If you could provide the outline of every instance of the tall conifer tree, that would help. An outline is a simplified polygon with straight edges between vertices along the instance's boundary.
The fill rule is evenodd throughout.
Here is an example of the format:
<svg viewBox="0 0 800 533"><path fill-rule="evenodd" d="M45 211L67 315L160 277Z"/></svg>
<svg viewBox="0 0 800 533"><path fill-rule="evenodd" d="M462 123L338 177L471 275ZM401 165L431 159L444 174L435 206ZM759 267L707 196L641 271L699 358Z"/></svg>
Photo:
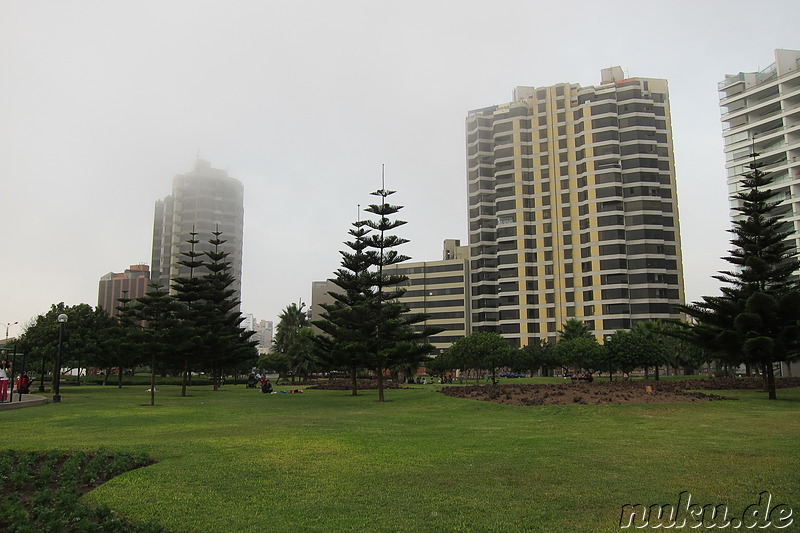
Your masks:
<svg viewBox="0 0 800 533"><path fill-rule="evenodd" d="M689 339L737 364L743 361L758 364L763 370L770 399L776 399L773 363L797 357L800 347L800 295L798 291L797 276L800 263L797 258L797 252L790 238L793 232L778 209L782 201L773 200L774 193L769 187L774 177L761 171L762 163L756 162L758 154L754 153L749 172L742 177L741 191L734 196L742 205L736 209L742 216L733 222L730 256L724 259L735 266L735 270L725 271L714 277L722 282L721 296L703 297L703 301L684 307L683 311L697 320L689 327Z"/></svg>
<svg viewBox="0 0 800 533"><path fill-rule="evenodd" d="M337 277L331 280L345 292L330 292L335 302L326 308L326 324L318 322L317 326L329 334L334 348L348 354L351 370L362 361L375 371L378 382L378 400L384 402L384 372L392 366L417 361L434 348L424 339L442 330L421 325L429 316L412 312L398 300L406 291L398 285L408 279L406 275L388 274L386 268L402 262L410 258L397 252L395 248L409 241L390 233L407 222L393 218L403 207L387 203L386 198L395 192L383 188L371 194L380 197L380 203L372 204L365 210L378 218L355 223L349 233L356 239L345 243L353 252L342 252L342 268L337 271Z"/></svg>

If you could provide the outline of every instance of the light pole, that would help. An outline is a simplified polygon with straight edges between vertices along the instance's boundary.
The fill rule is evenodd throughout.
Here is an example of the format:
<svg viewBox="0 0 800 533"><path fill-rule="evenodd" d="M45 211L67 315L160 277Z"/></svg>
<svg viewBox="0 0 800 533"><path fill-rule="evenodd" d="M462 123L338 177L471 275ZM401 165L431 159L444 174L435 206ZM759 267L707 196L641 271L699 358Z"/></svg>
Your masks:
<svg viewBox="0 0 800 533"><path fill-rule="evenodd" d="M41 369L40 373L38 391L42 393L46 392L45 391L44 379L45 377L45 356L43 353L41 364Z"/></svg>
<svg viewBox="0 0 800 533"><path fill-rule="evenodd" d="M609 371L609 381L613 383L613 376L612 359L610 349L610 345L612 338L611 334L605 337L605 344L607 352L608 357Z"/></svg>
<svg viewBox="0 0 800 533"><path fill-rule="evenodd" d="M63 335L64 325L68 321L68 316L62 313L58 315L57 320L59 324L59 338L53 377L53 403L60 403L61 399L60 390L61 360L61 355Z"/></svg>
<svg viewBox="0 0 800 533"><path fill-rule="evenodd" d="M12 323L11 322L7 323L3 323L6 327L5 339L7 340L9 337L9 331L10 325L16 325L20 322L16 321Z"/></svg>

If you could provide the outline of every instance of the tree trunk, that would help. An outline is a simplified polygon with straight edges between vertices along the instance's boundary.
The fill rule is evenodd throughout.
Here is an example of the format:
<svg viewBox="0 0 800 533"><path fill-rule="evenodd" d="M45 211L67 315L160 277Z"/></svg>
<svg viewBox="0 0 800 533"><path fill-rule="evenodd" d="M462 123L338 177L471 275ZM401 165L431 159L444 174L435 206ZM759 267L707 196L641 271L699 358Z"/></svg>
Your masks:
<svg viewBox="0 0 800 533"><path fill-rule="evenodd" d="M155 368L156 360L155 355L153 355L151 359L151 384L150 391L151 401L150 405L153 406L155 405L155 394L156 372Z"/></svg>
<svg viewBox="0 0 800 533"><path fill-rule="evenodd" d="M383 380L383 369L382 365L379 365L377 371L378 369L378 402L385 402L384 394L383 385L384 387Z"/></svg>
<svg viewBox="0 0 800 533"><path fill-rule="evenodd" d="M773 400L777 400L776 390L776 386L773 365L771 360L765 366L765 372L767 380L768 391L768 395L769 399Z"/></svg>
<svg viewBox="0 0 800 533"><path fill-rule="evenodd" d="M106 386L108 382L108 377L110 373L111 369L110 367L108 368L106 368L104 374L103 379L102 386Z"/></svg>
<svg viewBox="0 0 800 533"><path fill-rule="evenodd" d="M660 377L659 372L659 367L657 364L654 368L654 378L657 382L658 381Z"/></svg>
<svg viewBox="0 0 800 533"><path fill-rule="evenodd" d="M123 388L123 368L119 366L118 371L118 388L121 389Z"/></svg>
<svg viewBox="0 0 800 533"><path fill-rule="evenodd" d="M358 394L357 379L357 369L354 365L350 370L351 378L352 392L351 396L357 396Z"/></svg>
<svg viewBox="0 0 800 533"><path fill-rule="evenodd" d="M189 372L188 363L188 358L184 360L184 366L182 384L181 397L186 397L187 395L188 376Z"/></svg>

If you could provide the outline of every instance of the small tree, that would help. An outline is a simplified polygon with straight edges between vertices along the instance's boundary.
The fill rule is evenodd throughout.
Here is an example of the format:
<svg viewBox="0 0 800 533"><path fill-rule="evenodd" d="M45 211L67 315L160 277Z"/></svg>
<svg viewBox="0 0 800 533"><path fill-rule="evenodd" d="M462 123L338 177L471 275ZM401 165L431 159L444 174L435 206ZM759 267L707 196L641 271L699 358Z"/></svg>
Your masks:
<svg viewBox="0 0 800 533"><path fill-rule="evenodd" d="M552 368L558 365L558 360L555 355L552 344L543 339L533 339L528 345L516 351L513 355L511 365L512 370L516 372L529 372L533 374L541 370L542 375L549 375Z"/></svg>
<svg viewBox="0 0 800 533"><path fill-rule="evenodd" d="M557 360L561 362L562 366L571 366L575 372L585 369L589 371L596 371L604 368L604 350L594 337L577 337L558 340L553 349Z"/></svg>
<svg viewBox="0 0 800 533"><path fill-rule="evenodd" d="M462 370L470 369L487 370L491 376L493 385L497 383L497 369L511 365L513 350L508 341L498 334L493 332L478 331L456 341L445 353L447 358L451 360Z"/></svg>
<svg viewBox="0 0 800 533"><path fill-rule="evenodd" d="M288 369L293 372L292 377L292 381L294 381L294 368L298 366L298 339L302 331L309 328L309 324L307 316L304 310L305 304L301 302L297 304L293 303L286 307L279 317L279 321L273 341L272 351L285 357Z"/></svg>
<svg viewBox="0 0 800 533"><path fill-rule="evenodd" d="M180 306L163 288L160 284L153 282L145 295L136 299L135 304L130 307L128 312L134 320L142 326L131 331L131 336L134 342L138 345L140 350L148 356L151 376L150 383L150 405L155 406L156 375L158 366L164 362L170 349L172 329L176 323L176 313Z"/></svg>
<svg viewBox="0 0 800 533"><path fill-rule="evenodd" d="M560 340L569 340L579 338L591 338L592 336L591 331L585 323L579 320L573 318L565 322L562 329L558 331Z"/></svg>

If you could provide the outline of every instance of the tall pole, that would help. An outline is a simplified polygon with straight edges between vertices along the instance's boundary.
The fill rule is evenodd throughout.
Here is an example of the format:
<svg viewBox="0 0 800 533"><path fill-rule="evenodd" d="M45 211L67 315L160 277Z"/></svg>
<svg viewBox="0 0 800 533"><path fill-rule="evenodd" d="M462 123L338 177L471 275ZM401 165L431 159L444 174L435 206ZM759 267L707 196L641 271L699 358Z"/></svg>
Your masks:
<svg viewBox="0 0 800 533"><path fill-rule="evenodd" d="M59 333L58 346L53 376L53 403L61 403L60 387L61 365L61 355L63 336L64 324L67 322L68 318L66 314L60 314L57 319L59 323Z"/></svg>
<svg viewBox="0 0 800 533"><path fill-rule="evenodd" d="M16 325L20 323L17 321L16 321L12 323L11 322L7 323L3 323L6 325L6 330L5 337L6 341L9 337L9 331L10 325Z"/></svg>
<svg viewBox="0 0 800 533"><path fill-rule="evenodd" d="M45 376L45 356L43 353L42 358L41 365L39 382L38 391L43 393L45 390L44 380Z"/></svg>
<svg viewBox="0 0 800 533"><path fill-rule="evenodd" d="M19 376L27 376L26 371L26 352L22 352L22 370ZM22 386L18 387L18 399L21 403L23 393ZM27 383L29 388L30 383L29 379ZM23 385L21 379L20 385ZM28 387L28 393L31 391ZM15 353L16 351L16 343L15 345Z"/></svg>

